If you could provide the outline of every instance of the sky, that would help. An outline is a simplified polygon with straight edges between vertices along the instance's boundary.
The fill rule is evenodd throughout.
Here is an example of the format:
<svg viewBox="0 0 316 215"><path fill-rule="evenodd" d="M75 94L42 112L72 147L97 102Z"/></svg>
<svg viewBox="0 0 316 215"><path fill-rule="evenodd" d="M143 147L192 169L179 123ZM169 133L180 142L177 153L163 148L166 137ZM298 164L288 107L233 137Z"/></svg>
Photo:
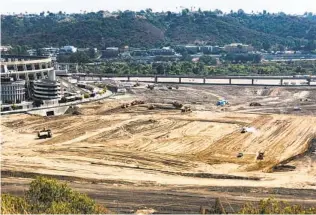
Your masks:
<svg viewBox="0 0 316 215"><path fill-rule="evenodd" d="M155 11L180 11L182 7L189 8L200 8L203 10L210 10L219 9L225 12L229 12L231 10L237 11L239 9L243 9L244 11L249 13L253 11L257 12L265 10L269 12L284 12L290 14L302 14L306 11L316 13L316 0L0 0L0 14L17 13L39 13L42 11L46 11L57 12L61 11L69 13L84 11L91 12L91 11L96 12L100 10L116 11L117 10L139 10L148 8L152 8Z"/></svg>

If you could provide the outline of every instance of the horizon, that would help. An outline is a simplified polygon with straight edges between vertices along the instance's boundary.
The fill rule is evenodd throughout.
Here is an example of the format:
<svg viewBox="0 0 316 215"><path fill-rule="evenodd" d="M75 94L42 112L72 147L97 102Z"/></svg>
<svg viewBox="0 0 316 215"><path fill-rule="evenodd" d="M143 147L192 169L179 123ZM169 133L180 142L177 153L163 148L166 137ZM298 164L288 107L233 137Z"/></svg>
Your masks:
<svg viewBox="0 0 316 215"><path fill-rule="evenodd" d="M55 13L60 11L68 13L96 12L102 10L111 12L120 10L123 11L127 10L136 11L144 10L150 8L155 12L169 11L178 12L185 8L196 10L200 8L203 10L213 10L218 9L228 14L231 10L236 11L240 9L244 10L247 13L257 13L266 10L267 12L274 13L282 12L288 14L297 15L301 15L307 12L316 13L316 4L311 0L303 0L299 1L293 0L281 0L275 1L271 0L267 0L263 2L255 2L251 0L241 0L237 1L229 0L216 1L190 0L175 0L171 2L166 0L162 0L158 2L148 2L144 0L135 0L132 2L128 2L125 0L117 0L114 2L107 3L107 1L96 0L84 1L79 2L75 0L12 0L9 2L3 2L0 9L0 13L6 15L6 14L33 13L38 14L43 11L49 11Z"/></svg>

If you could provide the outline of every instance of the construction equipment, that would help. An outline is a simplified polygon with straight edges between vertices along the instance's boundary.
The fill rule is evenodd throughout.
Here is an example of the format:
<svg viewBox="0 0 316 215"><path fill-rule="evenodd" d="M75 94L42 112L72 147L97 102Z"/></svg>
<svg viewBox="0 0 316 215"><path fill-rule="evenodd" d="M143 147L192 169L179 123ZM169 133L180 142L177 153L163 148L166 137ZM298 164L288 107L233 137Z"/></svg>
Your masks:
<svg viewBox="0 0 316 215"><path fill-rule="evenodd" d="M257 156L257 160L263 160L264 158L264 152L259 152Z"/></svg>
<svg viewBox="0 0 316 215"><path fill-rule="evenodd" d="M37 134L39 139L47 138L51 138L52 137L52 133L50 129L43 128L45 129L42 130L37 132L39 133Z"/></svg>
<svg viewBox="0 0 316 215"><path fill-rule="evenodd" d="M302 110L301 107L300 107L297 106L292 109L295 111L301 111Z"/></svg>
<svg viewBox="0 0 316 215"><path fill-rule="evenodd" d="M263 106L261 104L256 102L252 102L251 104L250 102L250 106Z"/></svg>
<svg viewBox="0 0 316 215"><path fill-rule="evenodd" d="M247 131L248 131L246 127L243 127L241 131L241 133L247 133Z"/></svg>
<svg viewBox="0 0 316 215"><path fill-rule="evenodd" d="M241 152L237 154L237 158L239 158L243 157L243 152L242 154Z"/></svg>
<svg viewBox="0 0 316 215"><path fill-rule="evenodd" d="M154 104L153 106L152 104L148 106L148 110L154 110L155 109Z"/></svg>
<svg viewBox="0 0 316 215"><path fill-rule="evenodd" d="M191 108L187 106L186 106L182 108L181 109L182 114L183 113L188 112L192 112Z"/></svg>
<svg viewBox="0 0 316 215"><path fill-rule="evenodd" d="M131 104L125 103L121 105L121 108L124 109L128 108L130 105Z"/></svg>
<svg viewBox="0 0 316 215"><path fill-rule="evenodd" d="M181 109L183 106L184 105L180 103L176 101L171 104L177 109Z"/></svg>
<svg viewBox="0 0 316 215"><path fill-rule="evenodd" d="M229 105L229 102L225 100L220 100L217 102L217 106L222 106Z"/></svg>
<svg viewBox="0 0 316 215"><path fill-rule="evenodd" d="M142 100L136 100L132 102L131 105L132 106L139 105L140 104L144 104L146 103Z"/></svg>
<svg viewBox="0 0 316 215"><path fill-rule="evenodd" d="M153 85L148 85L147 88L151 90L153 90L155 86Z"/></svg>

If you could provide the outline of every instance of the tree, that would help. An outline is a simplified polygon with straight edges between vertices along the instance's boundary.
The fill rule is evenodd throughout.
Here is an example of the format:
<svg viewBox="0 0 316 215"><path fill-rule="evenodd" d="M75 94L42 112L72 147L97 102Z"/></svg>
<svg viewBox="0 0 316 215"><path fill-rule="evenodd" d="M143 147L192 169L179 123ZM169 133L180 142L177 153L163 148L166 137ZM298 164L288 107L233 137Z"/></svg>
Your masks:
<svg viewBox="0 0 316 215"><path fill-rule="evenodd" d="M109 213L109 211L103 207L95 203L96 202L85 195L71 189L67 184L59 182L55 180L42 177L39 177L32 181L28 190L23 197L16 197L8 195L1 195L1 209L2 213L6 211L9 214L98 214Z"/></svg>
<svg viewBox="0 0 316 215"><path fill-rule="evenodd" d="M206 55L202 55L204 56L200 57L200 62L202 62L207 65L216 65L216 59L212 58L213 57Z"/></svg>
<svg viewBox="0 0 316 215"><path fill-rule="evenodd" d="M267 41L264 41L262 45L263 49L267 51L271 48L271 44Z"/></svg>

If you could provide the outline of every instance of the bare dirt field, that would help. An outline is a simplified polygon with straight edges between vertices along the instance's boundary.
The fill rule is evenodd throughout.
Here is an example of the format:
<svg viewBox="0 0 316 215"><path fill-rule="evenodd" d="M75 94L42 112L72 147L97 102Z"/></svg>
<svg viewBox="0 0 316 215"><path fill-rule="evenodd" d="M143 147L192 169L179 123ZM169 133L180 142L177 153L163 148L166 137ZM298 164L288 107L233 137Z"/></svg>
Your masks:
<svg viewBox="0 0 316 215"><path fill-rule="evenodd" d="M194 210L208 201L207 195L229 198L228 202L256 201L271 194L281 199L294 200L290 196L313 205L316 194L316 145L315 141L316 127L316 96L314 88L279 88L216 86L182 86L178 89L169 90L163 86L150 90L142 86L130 89L128 95L114 97L105 101L79 106L81 115L68 115L53 117L43 117L27 115L10 115L1 117L1 132L2 158L1 156L2 188L7 192L21 192L34 175L47 175L71 181L73 187L87 193L121 212L135 209L139 204L143 207L152 207L161 212L193 212L186 207L181 211L178 206L165 205L171 200L165 197L174 192L178 203L188 201L194 205ZM138 200L131 202L118 199L120 207L112 203L114 193L120 196L135 191L144 202L140 204ZM54 138L39 140L35 133L44 127L52 129ZM170 105L174 100L192 107L193 113L184 113ZM122 109L121 105L135 99L142 99L147 103ZM229 100L229 105L222 107L215 106L218 99ZM258 152L264 152L264 160L256 160ZM113 193L109 196L98 194L92 190ZM258 102L263 106L249 107L250 102ZM251 128L250 132L240 133L244 126ZM155 107L152 111L148 109L149 102ZM155 193L152 200L149 190ZM237 158L238 153L243 153L243 157ZM203 196L207 199L200 201ZM210 188L217 190L210 192ZM256 194L250 190L257 190Z"/></svg>

